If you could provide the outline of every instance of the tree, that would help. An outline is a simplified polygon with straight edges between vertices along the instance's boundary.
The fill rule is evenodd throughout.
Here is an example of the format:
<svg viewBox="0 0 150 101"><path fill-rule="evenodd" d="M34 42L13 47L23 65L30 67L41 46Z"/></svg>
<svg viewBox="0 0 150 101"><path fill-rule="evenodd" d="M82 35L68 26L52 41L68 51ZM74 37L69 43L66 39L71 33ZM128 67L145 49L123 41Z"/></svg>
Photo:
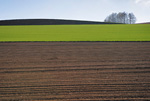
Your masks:
<svg viewBox="0 0 150 101"><path fill-rule="evenodd" d="M136 22L136 18L134 14L133 13L129 13L128 17L129 15L129 20L130 24L134 24Z"/></svg>
<svg viewBox="0 0 150 101"><path fill-rule="evenodd" d="M125 12L121 12L117 13L113 13L107 17L106 18L104 21L107 22L119 23L130 24L134 24L136 22L136 18L134 14L133 13L129 13L129 14Z"/></svg>
<svg viewBox="0 0 150 101"><path fill-rule="evenodd" d="M117 13L113 13L105 19L105 22L116 22L117 21L116 17L117 19Z"/></svg>

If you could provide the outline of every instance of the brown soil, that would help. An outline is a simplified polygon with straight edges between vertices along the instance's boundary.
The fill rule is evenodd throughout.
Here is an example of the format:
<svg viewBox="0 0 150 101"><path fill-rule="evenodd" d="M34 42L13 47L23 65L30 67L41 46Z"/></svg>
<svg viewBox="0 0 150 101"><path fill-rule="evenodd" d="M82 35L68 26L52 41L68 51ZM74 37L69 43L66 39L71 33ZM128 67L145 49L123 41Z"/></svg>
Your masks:
<svg viewBox="0 0 150 101"><path fill-rule="evenodd" d="M39 100L43 101L47 100L58 101L83 101L87 100L89 101L112 100L129 100L133 101L138 100L150 100L150 42L21 42L17 43L0 43L0 101L32 101Z"/></svg>

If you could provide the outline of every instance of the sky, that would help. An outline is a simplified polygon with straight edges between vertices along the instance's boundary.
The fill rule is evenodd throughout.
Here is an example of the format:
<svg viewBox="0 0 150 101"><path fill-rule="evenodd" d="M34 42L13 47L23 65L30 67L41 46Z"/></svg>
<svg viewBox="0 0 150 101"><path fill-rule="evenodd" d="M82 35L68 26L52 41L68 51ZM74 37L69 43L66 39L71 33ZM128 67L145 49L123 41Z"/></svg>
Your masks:
<svg viewBox="0 0 150 101"><path fill-rule="evenodd" d="M146 22L150 22L150 0L0 0L0 20L17 19L64 19L81 20L100 21L104 21L105 18L109 15L114 12L115 13L122 12L126 12L130 13L130 12L134 13L137 19L137 23Z"/></svg>

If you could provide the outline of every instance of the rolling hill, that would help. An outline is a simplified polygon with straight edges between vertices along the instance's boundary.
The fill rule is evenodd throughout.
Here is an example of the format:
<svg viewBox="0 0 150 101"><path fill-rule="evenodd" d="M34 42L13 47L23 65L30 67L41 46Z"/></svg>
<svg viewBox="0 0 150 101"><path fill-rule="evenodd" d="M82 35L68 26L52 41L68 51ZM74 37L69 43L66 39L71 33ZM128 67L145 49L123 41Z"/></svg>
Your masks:
<svg viewBox="0 0 150 101"><path fill-rule="evenodd" d="M145 22L143 23L136 23L139 24L150 24L150 22Z"/></svg>
<svg viewBox="0 0 150 101"><path fill-rule="evenodd" d="M69 25L84 24L117 24L115 23L109 23L103 22L89 21L74 20L70 20L56 19L16 19L14 20L0 20L0 25Z"/></svg>
<svg viewBox="0 0 150 101"><path fill-rule="evenodd" d="M150 25L148 24L135 24L131 25L121 24L100 24L94 25L91 24L87 25L31 25L26 25L8 26L0 26L0 40L1 42L12 41L150 41Z"/></svg>

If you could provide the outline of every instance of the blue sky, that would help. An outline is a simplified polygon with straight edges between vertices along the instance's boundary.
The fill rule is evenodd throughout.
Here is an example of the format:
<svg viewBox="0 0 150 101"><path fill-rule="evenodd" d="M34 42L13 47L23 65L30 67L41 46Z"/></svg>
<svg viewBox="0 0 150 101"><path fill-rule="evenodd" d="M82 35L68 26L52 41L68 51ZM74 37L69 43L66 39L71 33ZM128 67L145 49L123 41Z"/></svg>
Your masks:
<svg viewBox="0 0 150 101"><path fill-rule="evenodd" d="M67 19L86 20L99 21L103 21L106 17L107 16L113 12L133 12L137 18L137 22L150 22L150 0L0 0L0 20L13 19L28 19L32 18L32 19L36 18L36 19L40 18L51 19Z"/></svg>

